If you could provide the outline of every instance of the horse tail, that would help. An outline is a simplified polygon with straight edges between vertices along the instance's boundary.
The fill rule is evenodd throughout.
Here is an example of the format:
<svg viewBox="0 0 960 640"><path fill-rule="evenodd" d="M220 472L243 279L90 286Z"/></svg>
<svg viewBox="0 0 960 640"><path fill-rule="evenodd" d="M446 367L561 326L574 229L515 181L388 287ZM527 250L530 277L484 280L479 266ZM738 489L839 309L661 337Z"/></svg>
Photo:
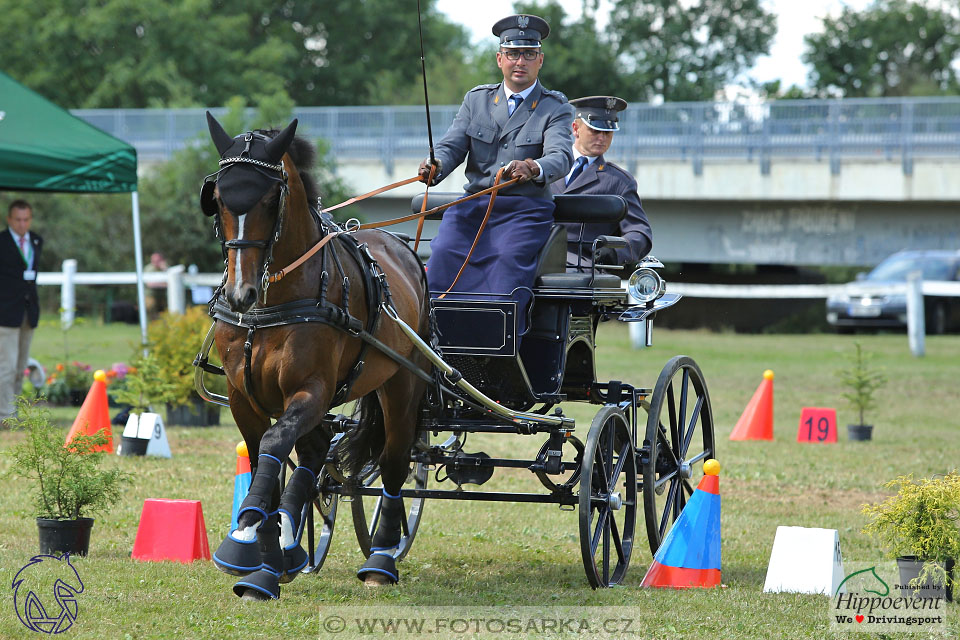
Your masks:
<svg viewBox="0 0 960 640"><path fill-rule="evenodd" d="M344 468L352 475L357 474L369 462L373 462L378 460L385 444L385 425L383 411L376 392L372 391L358 400L353 415L359 422L350 434L347 440L342 459Z"/></svg>

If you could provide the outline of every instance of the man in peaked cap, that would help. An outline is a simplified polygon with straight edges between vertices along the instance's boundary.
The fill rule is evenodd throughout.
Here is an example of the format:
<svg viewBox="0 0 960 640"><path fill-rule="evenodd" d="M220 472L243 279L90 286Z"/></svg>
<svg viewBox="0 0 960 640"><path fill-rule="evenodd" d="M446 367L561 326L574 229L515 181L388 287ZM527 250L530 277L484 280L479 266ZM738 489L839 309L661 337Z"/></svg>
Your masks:
<svg viewBox="0 0 960 640"><path fill-rule="evenodd" d="M613 194L622 196L627 204L626 216L618 223L565 223L568 235L568 267L590 266L590 246L598 235L612 235L625 237L628 247L616 250L607 247L600 250L601 264L626 265L635 263L648 254L652 246L652 232L638 194L636 180L624 169L605 160L603 154L610 148L615 130L619 130L618 113L628 107L625 100L611 96L591 96L570 101L577 113L572 126L575 161L572 169L564 178L550 185L555 194Z"/></svg>
<svg viewBox="0 0 960 640"><path fill-rule="evenodd" d="M472 255L452 291L511 294L523 307L529 302L535 275L536 257L545 242L553 221L554 206L549 185L569 172L573 159L571 148L573 111L564 94L544 88L537 79L544 59L540 43L549 35L549 25L541 17L515 14L498 21L492 28L501 43L496 58L504 81L476 87L467 93L454 121L435 149L435 185L466 160L467 194L492 187L498 170L504 169L502 182L517 177L520 182L498 193L492 213ZM490 200L483 196L447 209L432 244L427 270L431 292L440 293L450 288L467 257ZM421 162L420 174L426 178L430 171L430 159ZM521 334L526 313L517 313L521 320Z"/></svg>

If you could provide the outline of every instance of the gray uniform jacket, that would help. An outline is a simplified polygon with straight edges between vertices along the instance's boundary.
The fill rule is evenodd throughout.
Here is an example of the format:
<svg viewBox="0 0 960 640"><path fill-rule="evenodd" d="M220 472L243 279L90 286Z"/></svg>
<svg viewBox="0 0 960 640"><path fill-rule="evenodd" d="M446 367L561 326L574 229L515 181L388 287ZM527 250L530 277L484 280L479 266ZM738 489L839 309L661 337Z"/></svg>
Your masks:
<svg viewBox="0 0 960 640"><path fill-rule="evenodd" d="M442 163L441 180L467 159L465 192L473 193L492 186L498 170L513 160L533 159L539 162L543 173L535 180L503 190L500 194L526 196L552 200L549 184L566 176L572 165L572 123L575 111L562 93L544 88L538 81L533 91L508 118L507 98L502 83L477 86L467 93L453 123L435 148L435 155Z"/></svg>
<svg viewBox="0 0 960 640"><path fill-rule="evenodd" d="M635 263L648 254L652 246L652 232L637 191L637 182L627 171L612 163L606 162L602 154L567 186L562 179L552 184L551 188L555 194L605 194L620 195L627 202L627 213L620 223L589 223L583 225L583 240L589 244L583 255L589 256L589 245L598 235L612 235L625 237L628 244L628 248L616 250L620 264ZM576 264L577 242L580 238L582 224L574 223L564 223L568 231L568 262Z"/></svg>

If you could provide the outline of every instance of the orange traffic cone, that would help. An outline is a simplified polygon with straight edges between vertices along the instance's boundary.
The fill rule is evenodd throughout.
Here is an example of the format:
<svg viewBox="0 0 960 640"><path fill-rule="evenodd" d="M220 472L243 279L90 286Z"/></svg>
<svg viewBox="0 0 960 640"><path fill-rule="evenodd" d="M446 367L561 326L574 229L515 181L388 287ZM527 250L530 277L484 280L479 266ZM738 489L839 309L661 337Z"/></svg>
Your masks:
<svg viewBox="0 0 960 640"><path fill-rule="evenodd" d="M200 501L179 499L145 499L131 557L143 561L159 561L170 560L188 563L199 559L210 560L210 554L207 535Z"/></svg>
<svg viewBox="0 0 960 640"><path fill-rule="evenodd" d="M763 375L763 379L735 426L729 438L731 440L773 440L773 387L774 371L767 369Z"/></svg>
<svg viewBox="0 0 960 640"><path fill-rule="evenodd" d="M65 447L78 435L94 435L100 431L105 431L107 442L94 448L93 451L100 452L113 452L111 420L109 415L108 402L106 390L106 376L103 370L97 370L94 374L94 381L66 438Z"/></svg>

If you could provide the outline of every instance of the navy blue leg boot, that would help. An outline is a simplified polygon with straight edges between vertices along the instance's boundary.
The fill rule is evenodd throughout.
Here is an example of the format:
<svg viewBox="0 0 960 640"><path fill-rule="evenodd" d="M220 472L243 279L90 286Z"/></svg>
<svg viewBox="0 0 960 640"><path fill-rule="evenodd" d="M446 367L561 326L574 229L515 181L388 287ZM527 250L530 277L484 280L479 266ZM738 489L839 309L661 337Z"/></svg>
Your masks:
<svg viewBox="0 0 960 640"><path fill-rule="evenodd" d="M279 519L276 513L261 525L257 532L257 536L262 560L262 564L258 570L235 584L233 590L236 595L245 599L255 599L259 600L278 599L280 594L280 578L283 565L283 556L279 543Z"/></svg>
<svg viewBox="0 0 960 640"><path fill-rule="evenodd" d="M381 511L379 523L371 541L371 554L356 576L363 582L371 574L379 574L384 576L391 582L395 584L399 581L399 574L394 556L401 541L401 523L404 516L404 508L401 496L391 496L384 488L381 504Z"/></svg>
<svg viewBox="0 0 960 640"><path fill-rule="evenodd" d="M238 520L242 523L250 522L251 516L259 516L250 524L243 524L228 534L213 555L213 560L218 569L232 575L246 575L260 569L262 562L260 549L257 538L269 511L269 501L277 482L281 464L278 459L267 454L260 454L258 462L257 470L246 498L242 503L238 513Z"/></svg>
<svg viewBox="0 0 960 640"><path fill-rule="evenodd" d="M305 467L297 467L289 479L282 495L278 511L280 519L281 533L281 543L284 559L284 569L280 579L280 583L287 583L293 580L296 576L308 563L308 555L301 545L304 521L304 506L311 508L309 502L315 494L316 477L311 470Z"/></svg>

